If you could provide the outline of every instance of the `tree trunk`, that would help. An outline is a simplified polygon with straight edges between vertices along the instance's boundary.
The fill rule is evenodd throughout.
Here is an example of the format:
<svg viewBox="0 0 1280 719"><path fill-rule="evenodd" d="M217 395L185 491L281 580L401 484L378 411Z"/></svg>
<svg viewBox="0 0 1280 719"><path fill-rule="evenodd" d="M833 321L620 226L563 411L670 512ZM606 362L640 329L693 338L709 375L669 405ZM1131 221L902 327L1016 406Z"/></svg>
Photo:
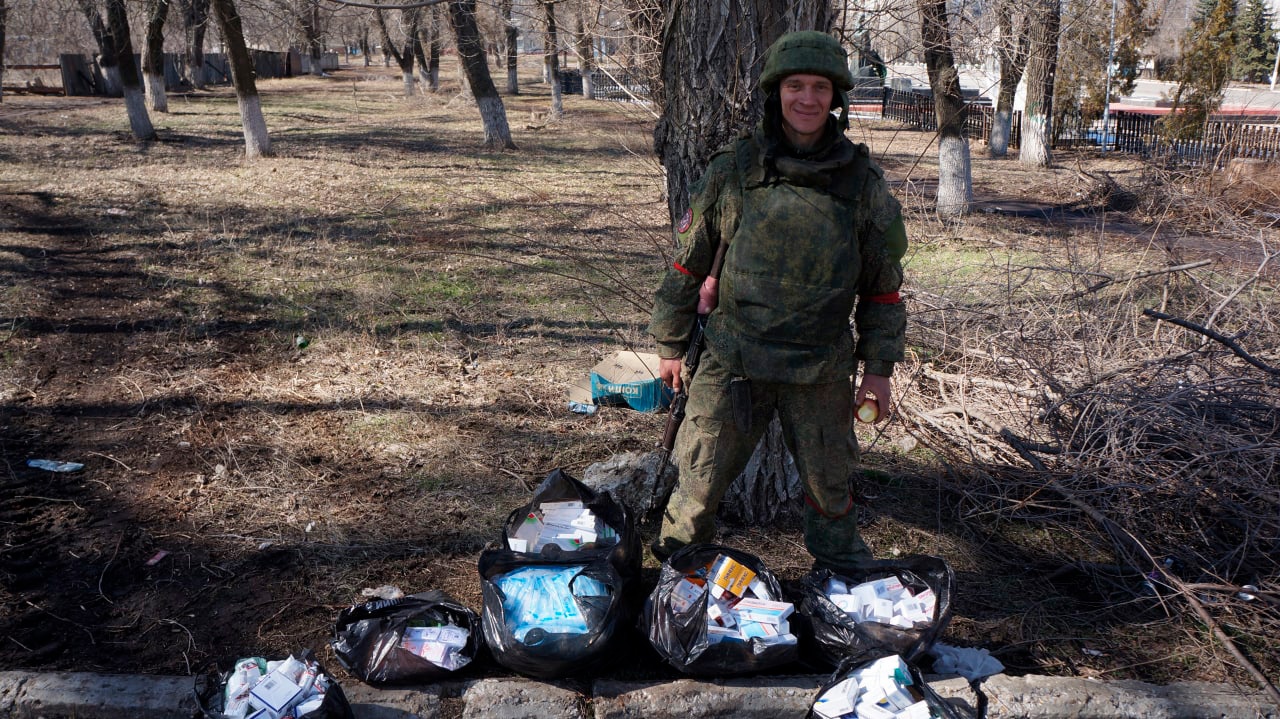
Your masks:
<svg viewBox="0 0 1280 719"><path fill-rule="evenodd" d="M576 43L578 58L578 65L582 79L582 96L589 99L593 99L594 95L592 84L592 73L594 69L594 41L585 18L586 8L582 7L577 14ZM594 27L594 18L590 26Z"/></svg>
<svg viewBox="0 0 1280 719"><path fill-rule="evenodd" d="M392 56L401 70L405 96L412 97L415 93L415 85L413 73L413 63L414 59L412 50L415 39L411 34L406 41L404 53L397 49L391 40L382 10L375 10L375 17L379 28L384 50Z"/></svg>
<svg viewBox="0 0 1280 719"><path fill-rule="evenodd" d="M552 89L549 116L549 121L559 121L563 116L563 96L559 65L558 42L558 34L555 11L555 2L551 0L543 0L546 28L546 64Z"/></svg>
<svg viewBox="0 0 1280 719"><path fill-rule="evenodd" d="M364 25L361 30L360 47L363 58L363 66L367 68L371 66L371 60L370 55L371 49L371 45L369 41L369 29L367 25Z"/></svg>
<svg viewBox="0 0 1280 719"><path fill-rule="evenodd" d="M209 11L208 0L182 0L185 47L184 60L186 79L193 89L205 89L204 59L203 49Z"/></svg>
<svg viewBox="0 0 1280 719"><path fill-rule="evenodd" d="M439 80L441 45L440 10L439 4L429 8L431 40L428 49L427 67L428 71L428 87L431 93L439 92L440 86Z"/></svg>
<svg viewBox="0 0 1280 719"><path fill-rule="evenodd" d="M155 132L147 113L141 78L134 60L126 9L124 0L106 0L107 18L105 24L94 0L80 0L80 6L98 42L105 70L116 69L132 134L138 140L149 140L155 138Z"/></svg>
<svg viewBox="0 0 1280 719"><path fill-rule="evenodd" d="M668 212L673 224L682 216L688 204L688 187L700 176L711 154L762 114L763 99L755 89L765 52L775 39L792 30L828 30L834 17L828 3L817 0L747 0L731 3L710 3L663 0L662 16L655 27L668 29L660 34L661 86L659 100L663 112L654 132L655 150L667 172Z"/></svg>
<svg viewBox="0 0 1280 719"><path fill-rule="evenodd" d="M490 76L475 18L476 0L451 0L448 7L451 24L455 33L459 59L466 76L467 82L478 106L484 128L484 146L490 149L516 149L511 137L504 105Z"/></svg>
<svg viewBox="0 0 1280 719"><path fill-rule="evenodd" d="M413 53L418 70L418 77L420 84L431 92L436 92L430 85L430 71L426 48L430 43L429 30L424 28L418 28L412 42Z"/></svg>
<svg viewBox="0 0 1280 719"><path fill-rule="evenodd" d="M679 0L663 0L661 17L655 17L646 9L635 7L632 17L666 30L660 33L661 86L656 98L663 112L654 132L655 149L667 173L669 218L674 226L689 204L688 187L699 178L712 154L762 114L764 99L756 90L765 51L779 36L793 30L828 30L834 20L830 3L819 0L747 0L731 3L683 2ZM741 476L730 487L722 505L724 511L752 523L766 524L785 511L799 507L803 494L793 460L784 448L779 425L775 419Z"/></svg>
<svg viewBox="0 0 1280 719"><path fill-rule="evenodd" d="M219 24L226 47L243 127L246 146L246 156L252 158L271 154L270 141L256 85L254 66L244 38L242 23L233 0L211 0L212 8Z"/></svg>
<svg viewBox="0 0 1280 719"><path fill-rule="evenodd" d="M7 11L6 0L0 0L0 102L2 102L3 96L3 77L5 66L4 60L5 40L5 34L7 18Z"/></svg>
<svg viewBox="0 0 1280 719"><path fill-rule="evenodd" d="M518 70L518 29L512 19L512 0L502 0L501 5L502 18L505 26L507 83L506 94L511 95L519 95Z"/></svg>
<svg viewBox="0 0 1280 719"><path fill-rule="evenodd" d="M1037 0L1031 7L1030 47L1029 58L1025 72L1027 81L1026 104L1023 115L1019 160L1022 164L1039 167L1048 167L1051 161L1053 101L1058 49L1060 18L1059 0Z"/></svg>
<svg viewBox="0 0 1280 719"><path fill-rule="evenodd" d="M164 66L164 57L163 46L164 40L163 29L169 10L169 0L148 0L147 5L146 46L143 61L143 68L146 96L152 109L158 112L168 112Z"/></svg>
<svg viewBox="0 0 1280 719"><path fill-rule="evenodd" d="M114 40L109 31L95 0L78 0L79 6L87 21L98 48L97 58L104 80L103 92L109 97L119 97L123 95L119 74L117 54L113 46Z"/></svg>
<svg viewBox="0 0 1280 719"><path fill-rule="evenodd" d="M1003 0L997 10L997 17L1000 33L1000 40L997 50L1000 66L999 88L994 117L988 141L989 155L994 158L1005 157L1011 140L1013 105L1017 88L1026 65L1029 43L1027 23L1027 17L1024 13L1015 33L1013 19L1012 0Z"/></svg>
<svg viewBox="0 0 1280 719"><path fill-rule="evenodd" d="M320 11L318 0L304 0L296 10L296 17L297 25L308 54L309 68L309 74L318 77L323 75L322 63L323 47Z"/></svg>
<svg viewBox="0 0 1280 719"><path fill-rule="evenodd" d="M937 215L945 220L967 215L972 197L972 185L970 151L964 125L966 110L952 51L946 4L946 0L920 0L919 7L925 58L933 96L939 136L939 182L936 200Z"/></svg>

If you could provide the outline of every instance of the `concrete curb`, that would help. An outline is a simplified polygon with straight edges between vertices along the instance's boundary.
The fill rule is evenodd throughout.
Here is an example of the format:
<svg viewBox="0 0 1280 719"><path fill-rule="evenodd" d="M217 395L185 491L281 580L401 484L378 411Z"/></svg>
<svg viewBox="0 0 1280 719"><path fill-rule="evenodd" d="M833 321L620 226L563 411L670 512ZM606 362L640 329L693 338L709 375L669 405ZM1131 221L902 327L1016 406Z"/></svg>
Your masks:
<svg viewBox="0 0 1280 719"><path fill-rule="evenodd" d="M781 719L804 716L816 690L828 677L806 675L718 680L685 679L663 682L596 680L589 695L564 685L520 678L486 679L455 685L428 685L413 688L377 689L350 680L343 686L358 719L440 719L445 699L460 697L465 719L710 719L714 717ZM1280 707L1268 703L1264 693L1223 684L1187 682L1162 686L1130 681L1104 682L1073 678L995 675L981 685L989 701L989 719L1191 719L1210 717L1229 719L1280 719ZM191 719L196 710L191 677L20 672L0 672L0 719ZM930 686L953 703L972 709L977 698L962 678L929 677Z"/></svg>

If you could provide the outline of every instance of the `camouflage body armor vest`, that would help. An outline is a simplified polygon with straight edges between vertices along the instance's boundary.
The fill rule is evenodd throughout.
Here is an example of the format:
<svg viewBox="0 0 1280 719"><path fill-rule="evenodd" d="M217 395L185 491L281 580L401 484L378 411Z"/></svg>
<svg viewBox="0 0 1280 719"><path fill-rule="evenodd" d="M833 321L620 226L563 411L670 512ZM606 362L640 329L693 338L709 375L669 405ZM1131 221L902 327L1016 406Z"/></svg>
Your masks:
<svg viewBox="0 0 1280 719"><path fill-rule="evenodd" d="M854 374L855 365L850 317L856 302L861 265L860 248L869 210L858 203L870 169L870 159L865 145L855 145L842 136L833 146L813 159L768 157L757 133L736 143L736 180L740 195L735 217L721 217L721 235L730 242L720 280L720 306L711 316L706 339L734 373L759 381L793 384L813 384L838 381Z"/></svg>

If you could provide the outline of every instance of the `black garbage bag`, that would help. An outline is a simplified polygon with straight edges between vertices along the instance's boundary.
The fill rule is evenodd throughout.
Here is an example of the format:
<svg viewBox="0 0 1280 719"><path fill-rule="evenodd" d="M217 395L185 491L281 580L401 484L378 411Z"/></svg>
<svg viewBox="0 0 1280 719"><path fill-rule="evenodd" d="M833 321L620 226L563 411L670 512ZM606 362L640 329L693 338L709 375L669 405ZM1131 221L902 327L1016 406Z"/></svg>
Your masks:
<svg viewBox="0 0 1280 719"><path fill-rule="evenodd" d="M313 651L307 649L293 654L295 658L306 666L307 672L304 683L308 687L323 688L318 706L299 715L296 719L354 719L352 708L341 687L317 660ZM266 679L267 662L259 658L238 660L230 669L223 671L215 667L195 677L193 689L200 719L227 719L227 686L241 665L257 664L258 680ZM239 694L247 693L246 689Z"/></svg>
<svg viewBox="0 0 1280 719"><path fill-rule="evenodd" d="M810 619L812 639L818 654L832 667L847 661L859 662L867 658L897 653L910 663L930 648L940 638L951 618L955 579L951 567L941 558L924 555L914 555L898 559L873 561L847 572L837 573L825 569L815 570L801 580L799 611ZM925 589L931 590L936 598L932 621L907 629L875 621L857 621L828 598L824 588L833 576L851 586L894 576L914 594Z"/></svg>
<svg viewBox="0 0 1280 719"><path fill-rule="evenodd" d="M409 595L398 599L373 601L343 609L338 616L331 645L340 664L355 677L370 684L431 682L452 676L475 658L482 642L478 615L438 590ZM466 632L465 638L458 638L457 630L445 629L462 645L442 656L428 656L422 641L427 636L435 639L433 627L458 627Z"/></svg>
<svg viewBox="0 0 1280 719"><path fill-rule="evenodd" d="M641 617L641 627L656 651L673 667L686 674L705 676L724 676L750 674L775 668L794 661L799 656L796 642L779 643L763 638L714 641L708 623L709 593L705 592L681 612L676 598L680 582L723 555L753 571L772 601L786 601L779 582L759 558L746 552L714 544L690 544L680 549L663 563L658 583L647 599Z"/></svg>
<svg viewBox="0 0 1280 719"><path fill-rule="evenodd" d="M858 700L870 700L879 696L879 683L868 682L873 688L860 690L846 682L857 683L859 675L864 672L875 674L870 670L877 661L893 662L897 671L889 674L898 678L894 683L903 694L899 695L905 702L924 702L929 710L929 716L940 719L973 719L976 714L949 702L930 687L916 667L903 661L896 655L890 654L882 657L868 658L858 662L846 659L831 677L818 691L805 719L863 719L853 710Z"/></svg>
<svg viewBox="0 0 1280 719"><path fill-rule="evenodd" d="M561 470L557 469L549 474L535 491L531 502L512 511L503 527L502 548L530 558L537 557L555 560L573 560L577 562L588 562L604 555L619 574L627 580L638 576L642 560L640 536L633 517L627 507L619 503L607 492L599 493ZM511 539L516 539L521 527L542 504L550 502L579 502L612 531L613 537L600 536L597 541L570 549L554 543L548 544L537 551L514 551Z"/></svg>
<svg viewBox="0 0 1280 719"><path fill-rule="evenodd" d="M481 625L488 648L497 662L518 673L537 678L556 678L601 669L610 657L607 650L623 631L632 627L631 596L638 585L641 558L640 539L630 512L607 493L598 493L557 468L542 482L530 503L514 510L504 525L501 548L483 551L478 563L483 599ZM548 544L537 551L512 551L510 542L530 513L537 512L544 502L582 502L612 533L576 547Z"/></svg>

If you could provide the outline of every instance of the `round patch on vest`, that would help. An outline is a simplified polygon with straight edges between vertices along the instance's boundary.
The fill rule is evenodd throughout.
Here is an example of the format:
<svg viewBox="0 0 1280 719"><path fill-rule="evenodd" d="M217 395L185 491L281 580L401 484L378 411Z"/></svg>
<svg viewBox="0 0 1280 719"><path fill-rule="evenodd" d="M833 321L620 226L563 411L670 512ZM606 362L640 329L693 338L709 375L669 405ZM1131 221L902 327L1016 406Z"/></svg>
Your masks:
<svg viewBox="0 0 1280 719"><path fill-rule="evenodd" d="M689 208L683 217L677 230L679 234L685 234L690 228L693 221L693 215L692 208Z"/></svg>

